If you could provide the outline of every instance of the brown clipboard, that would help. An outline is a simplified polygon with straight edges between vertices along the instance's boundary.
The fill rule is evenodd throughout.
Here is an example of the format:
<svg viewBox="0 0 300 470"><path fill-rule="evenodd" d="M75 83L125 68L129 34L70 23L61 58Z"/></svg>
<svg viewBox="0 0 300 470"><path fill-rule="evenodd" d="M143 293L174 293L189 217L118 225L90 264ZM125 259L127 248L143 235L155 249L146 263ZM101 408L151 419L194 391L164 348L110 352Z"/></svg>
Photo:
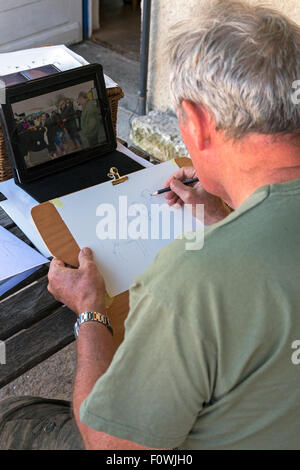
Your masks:
<svg viewBox="0 0 300 470"><path fill-rule="evenodd" d="M32 208L31 215L37 229L49 251L53 256L74 267L78 267L78 257L80 249L76 241L61 217L55 206L52 202L45 202ZM114 339L117 346L122 342L124 335L124 323L129 311L129 295L127 291L114 297L114 300L111 304L108 310L108 314L114 331ZM184 157L175 159L177 167L192 166L192 162L189 158Z"/></svg>

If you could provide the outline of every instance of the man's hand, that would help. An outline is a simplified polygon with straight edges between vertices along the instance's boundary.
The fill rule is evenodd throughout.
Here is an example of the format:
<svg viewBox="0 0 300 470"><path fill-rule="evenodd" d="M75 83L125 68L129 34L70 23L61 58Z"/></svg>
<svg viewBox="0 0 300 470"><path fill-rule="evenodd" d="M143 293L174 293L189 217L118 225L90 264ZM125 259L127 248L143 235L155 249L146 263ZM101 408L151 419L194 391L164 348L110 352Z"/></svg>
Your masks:
<svg viewBox="0 0 300 470"><path fill-rule="evenodd" d="M196 204L204 204L204 221L205 225L211 225L224 219L229 214L229 210L226 209L221 199L208 193L203 187L201 183L199 182L189 185L185 185L181 182L187 179L198 177L193 167L183 167L172 175L165 184L165 187L170 187L172 191L165 194L165 196L170 206L177 204L182 205L186 204L191 205L194 216L196 216Z"/></svg>
<svg viewBox="0 0 300 470"><path fill-rule="evenodd" d="M67 268L63 262L57 259L52 259L48 276L49 281L48 288L49 292L59 301L67 306L78 315L86 311L96 311L102 314L105 310L105 296L106 290L103 278L93 260L93 252L88 248L83 248L79 255L79 269Z"/></svg>

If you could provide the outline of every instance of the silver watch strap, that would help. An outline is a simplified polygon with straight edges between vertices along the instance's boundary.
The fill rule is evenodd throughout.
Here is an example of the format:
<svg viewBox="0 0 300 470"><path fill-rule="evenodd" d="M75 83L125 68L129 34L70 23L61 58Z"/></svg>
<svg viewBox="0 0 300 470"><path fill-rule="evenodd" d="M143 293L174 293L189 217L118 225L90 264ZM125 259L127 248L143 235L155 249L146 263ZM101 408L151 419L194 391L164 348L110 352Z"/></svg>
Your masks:
<svg viewBox="0 0 300 470"><path fill-rule="evenodd" d="M77 340L80 325L86 322L90 321L94 321L102 324L105 325L112 335L113 335L113 330L110 324L108 317L98 312L85 312L79 315L74 327L75 337Z"/></svg>

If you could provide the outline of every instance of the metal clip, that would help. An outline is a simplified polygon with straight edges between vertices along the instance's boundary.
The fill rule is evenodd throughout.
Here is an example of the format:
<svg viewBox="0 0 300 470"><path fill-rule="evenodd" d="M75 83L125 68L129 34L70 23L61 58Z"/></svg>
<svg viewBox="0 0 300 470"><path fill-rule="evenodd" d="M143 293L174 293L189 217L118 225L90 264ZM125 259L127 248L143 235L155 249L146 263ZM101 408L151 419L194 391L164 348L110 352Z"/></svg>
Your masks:
<svg viewBox="0 0 300 470"><path fill-rule="evenodd" d="M107 175L107 176L113 180L111 184L116 185L128 180L128 176L123 176L121 177L117 168L116 167L112 167Z"/></svg>

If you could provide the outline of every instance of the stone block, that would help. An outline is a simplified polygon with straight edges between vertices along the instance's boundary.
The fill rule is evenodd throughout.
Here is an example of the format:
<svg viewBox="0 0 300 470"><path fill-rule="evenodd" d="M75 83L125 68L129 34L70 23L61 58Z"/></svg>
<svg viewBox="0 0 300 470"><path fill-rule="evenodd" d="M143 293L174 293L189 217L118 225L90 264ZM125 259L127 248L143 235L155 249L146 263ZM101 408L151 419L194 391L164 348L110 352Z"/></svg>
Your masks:
<svg viewBox="0 0 300 470"><path fill-rule="evenodd" d="M134 144L147 152L156 159L162 161L166 161L175 158L189 156L185 145L182 140L177 119L177 118L165 112L158 110L153 110L147 115L143 116L139 116L133 119L132 124L130 138Z"/></svg>

